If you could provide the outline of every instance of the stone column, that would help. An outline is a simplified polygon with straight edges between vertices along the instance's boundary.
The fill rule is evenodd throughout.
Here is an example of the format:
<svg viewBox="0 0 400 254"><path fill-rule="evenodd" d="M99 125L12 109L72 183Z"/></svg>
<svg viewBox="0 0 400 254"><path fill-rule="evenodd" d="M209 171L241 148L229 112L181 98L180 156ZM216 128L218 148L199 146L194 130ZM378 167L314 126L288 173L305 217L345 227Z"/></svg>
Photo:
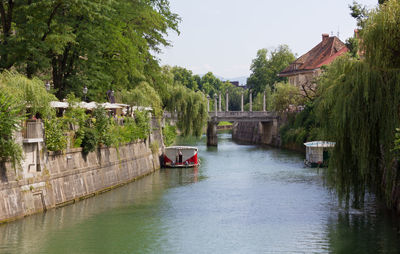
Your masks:
<svg viewBox="0 0 400 254"><path fill-rule="evenodd" d="M217 124L218 122L213 121L209 121L207 127L207 146L216 146L218 145L217 128Z"/></svg>
<svg viewBox="0 0 400 254"><path fill-rule="evenodd" d="M250 104L249 111L252 112L252 91L250 91L249 94L249 102Z"/></svg>
<svg viewBox="0 0 400 254"><path fill-rule="evenodd" d="M221 93L219 93L219 112L222 112L222 104Z"/></svg>
<svg viewBox="0 0 400 254"><path fill-rule="evenodd" d="M207 111L210 112L210 97L211 96L207 95Z"/></svg>
<svg viewBox="0 0 400 254"><path fill-rule="evenodd" d="M241 94L241 112L245 111L244 110L244 91L242 91Z"/></svg>
<svg viewBox="0 0 400 254"><path fill-rule="evenodd" d="M226 112L230 111L229 110L229 100L228 95L229 97L228 92L226 92Z"/></svg>
<svg viewBox="0 0 400 254"><path fill-rule="evenodd" d="M214 94L214 107L215 117L217 117L217 111L218 113L217 107L218 103L217 105L218 101L217 103L217 96L218 95Z"/></svg>
<svg viewBox="0 0 400 254"><path fill-rule="evenodd" d="M263 110L265 113L266 109L266 93L264 90L263 95Z"/></svg>

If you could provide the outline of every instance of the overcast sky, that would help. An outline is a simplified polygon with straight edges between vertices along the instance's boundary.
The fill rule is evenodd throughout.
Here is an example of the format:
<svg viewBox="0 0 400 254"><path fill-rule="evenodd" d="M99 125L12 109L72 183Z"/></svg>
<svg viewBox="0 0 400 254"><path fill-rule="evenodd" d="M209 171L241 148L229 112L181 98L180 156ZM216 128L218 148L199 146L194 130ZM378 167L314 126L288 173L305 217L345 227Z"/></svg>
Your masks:
<svg viewBox="0 0 400 254"><path fill-rule="evenodd" d="M173 66L177 65L191 70L196 74L204 74L209 71L226 78L232 78L249 75L251 61L256 55L257 50L262 48L273 49L281 44L287 44L293 52L299 56L305 53L321 41L322 33L339 34L339 38L344 41L352 35L357 22L350 16L348 7L354 0L170 0L172 11L178 14L182 19L179 36L172 32L168 38L173 46L169 48L163 49L163 53L158 56L161 60L162 65L167 64ZM378 0L358 0L358 2L371 8L376 6Z"/></svg>

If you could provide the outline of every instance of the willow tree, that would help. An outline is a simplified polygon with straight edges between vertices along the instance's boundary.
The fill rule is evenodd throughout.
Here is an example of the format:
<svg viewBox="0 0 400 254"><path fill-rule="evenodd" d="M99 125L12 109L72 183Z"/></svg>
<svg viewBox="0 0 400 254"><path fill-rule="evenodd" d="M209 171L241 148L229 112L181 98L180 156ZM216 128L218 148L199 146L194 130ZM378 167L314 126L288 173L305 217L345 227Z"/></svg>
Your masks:
<svg viewBox="0 0 400 254"><path fill-rule="evenodd" d="M22 159L22 149L20 145L14 141L14 137L17 131L20 131L22 120L27 118L26 110L29 109L30 113L33 114L39 113L42 117L47 117L53 115L54 112L50 106L50 101L55 100L55 96L47 92L43 83L43 82L38 79L29 79L22 75L17 73L6 71L0 74L0 169L1 177L5 177L5 162L11 162L15 167Z"/></svg>
<svg viewBox="0 0 400 254"><path fill-rule="evenodd" d="M50 102L56 100L56 97L45 89L44 83L38 78L30 79L23 75L15 72L4 71L4 72L0 74L0 88L7 96L12 97L15 102L19 105L22 106L23 110L29 109L29 112L33 115L39 113L43 117L48 117L53 115L54 109L50 107Z"/></svg>
<svg viewBox="0 0 400 254"><path fill-rule="evenodd" d="M348 201L353 201L355 206L361 205L366 191L372 191L385 197L388 205L393 207L399 203L399 177L397 161L398 157L393 150L395 135L395 131L400 125L400 45L398 41L400 37L400 1L391 0L381 5L370 13L361 30L362 49L365 53L365 60L360 61L349 58L341 58L330 66L321 80L322 97L318 101L319 116L326 135L332 140L337 141L330 167L330 178L342 196Z"/></svg>
<svg viewBox="0 0 400 254"><path fill-rule="evenodd" d="M192 135L199 136L201 135L207 120L208 116L206 99L204 94L200 91L196 92L189 89L179 84L176 84L170 87L171 93L169 97L168 101L165 101L166 109L171 112L176 112L178 117L178 121L177 125L184 135Z"/></svg>

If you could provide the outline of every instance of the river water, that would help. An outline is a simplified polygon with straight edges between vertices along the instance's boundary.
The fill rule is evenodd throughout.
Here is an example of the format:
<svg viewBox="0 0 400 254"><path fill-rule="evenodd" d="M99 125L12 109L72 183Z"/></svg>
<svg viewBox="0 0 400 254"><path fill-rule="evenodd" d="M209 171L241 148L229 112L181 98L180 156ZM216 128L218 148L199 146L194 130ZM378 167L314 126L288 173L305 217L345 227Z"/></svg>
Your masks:
<svg viewBox="0 0 400 254"><path fill-rule="evenodd" d="M202 165L197 169L163 169L149 176L115 190L75 204L0 226L0 253L34 254L39 253L189 253L400 253L400 242L399 219L394 215L377 208L373 199L361 210L345 209L338 204L336 195L324 185L322 170L303 168L303 155L288 151L251 145L239 145L233 142L229 133L221 133L218 148L206 148L204 136L201 140L180 140L181 144L198 145Z"/></svg>

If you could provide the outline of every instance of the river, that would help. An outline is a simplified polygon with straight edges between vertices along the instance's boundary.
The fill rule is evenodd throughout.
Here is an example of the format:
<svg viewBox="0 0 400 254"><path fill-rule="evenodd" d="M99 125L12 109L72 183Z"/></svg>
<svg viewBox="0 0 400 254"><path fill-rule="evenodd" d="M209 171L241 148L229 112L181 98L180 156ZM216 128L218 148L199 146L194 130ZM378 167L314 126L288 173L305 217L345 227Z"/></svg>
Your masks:
<svg viewBox="0 0 400 254"><path fill-rule="evenodd" d="M251 253L400 253L400 234L398 217L377 207L372 197L362 210L346 209L339 205L336 194L324 185L323 170L303 168L303 155L283 150L252 145L240 145L233 142L229 133L220 133L218 148L206 148L204 136L201 140L187 139L179 142L199 147L201 166L197 169L164 169L130 184L103 194L60 209L55 209L0 226L0 253L36 254L89 253Z"/></svg>

